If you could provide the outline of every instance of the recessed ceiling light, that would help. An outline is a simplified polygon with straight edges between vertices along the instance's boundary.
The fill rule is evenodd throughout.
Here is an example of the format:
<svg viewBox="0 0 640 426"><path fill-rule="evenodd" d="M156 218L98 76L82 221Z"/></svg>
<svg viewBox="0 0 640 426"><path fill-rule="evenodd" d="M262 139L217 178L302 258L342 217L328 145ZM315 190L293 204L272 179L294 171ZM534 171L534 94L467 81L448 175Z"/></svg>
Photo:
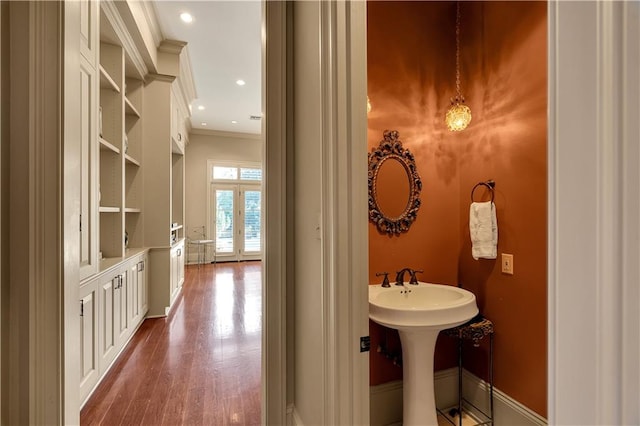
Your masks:
<svg viewBox="0 0 640 426"><path fill-rule="evenodd" d="M233 124L237 124L237 121L236 120L232 120L231 123Z"/></svg>
<svg viewBox="0 0 640 426"><path fill-rule="evenodd" d="M198 110L202 110L201 111L205 109L206 108L202 105L199 105L198 108Z"/></svg>
<svg viewBox="0 0 640 426"><path fill-rule="evenodd" d="M240 79L236 81L236 84L240 86L243 86L247 83L244 80Z"/></svg>
<svg viewBox="0 0 640 426"><path fill-rule="evenodd" d="M201 122L202 127L203 126L207 126L207 123L205 122Z"/></svg>
<svg viewBox="0 0 640 426"><path fill-rule="evenodd" d="M190 14L186 12L184 12L180 14L180 16L181 20L186 23L191 23L193 20L193 16Z"/></svg>

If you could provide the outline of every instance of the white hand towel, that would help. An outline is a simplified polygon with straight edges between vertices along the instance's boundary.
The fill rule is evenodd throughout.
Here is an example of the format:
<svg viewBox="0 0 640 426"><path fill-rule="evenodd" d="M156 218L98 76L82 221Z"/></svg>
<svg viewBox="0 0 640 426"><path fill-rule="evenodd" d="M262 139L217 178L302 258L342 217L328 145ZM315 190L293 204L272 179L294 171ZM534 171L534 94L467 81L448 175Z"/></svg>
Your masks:
<svg viewBox="0 0 640 426"><path fill-rule="evenodd" d="M487 259L496 259L497 255L497 248L498 232L495 206L493 202L489 201L485 202L472 202L470 209L470 219L469 226L472 245L472 255L474 259L484 258Z"/></svg>

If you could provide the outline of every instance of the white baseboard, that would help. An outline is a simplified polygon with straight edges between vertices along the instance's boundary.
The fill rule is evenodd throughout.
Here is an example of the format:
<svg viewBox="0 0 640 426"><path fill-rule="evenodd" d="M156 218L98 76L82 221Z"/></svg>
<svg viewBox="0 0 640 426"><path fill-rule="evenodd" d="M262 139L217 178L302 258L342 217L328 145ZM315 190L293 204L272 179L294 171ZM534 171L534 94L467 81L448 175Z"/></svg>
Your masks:
<svg viewBox="0 0 640 426"><path fill-rule="evenodd" d="M371 426L380 426L399 425L402 421L402 381L398 380L380 385L370 387L370 412ZM494 426L540 426L547 425L546 419L494 387ZM434 383L436 398L436 407L452 407L457 405L458 391L458 368L451 368L446 370L439 371L434 374ZM489 413L489 387L483 380L463 369L463 392L467 400L484 411Z"/></svg>
<svg viewBox="0 0 640 426"><path fill-rule="evenodd" d="M370 386L370 426L387 426L402 420L402 380L398 380L374 386Z"/></svg>
<svg viewBox="0 0 640 426"><path fill-rule="evenodd" d="M547 425L546 419L498 389L494 388L494 406L495 426L540 426ZM463 369L463 393L470 402L485 412L489 412L489 387L486 382L469 372Z"/></svg>

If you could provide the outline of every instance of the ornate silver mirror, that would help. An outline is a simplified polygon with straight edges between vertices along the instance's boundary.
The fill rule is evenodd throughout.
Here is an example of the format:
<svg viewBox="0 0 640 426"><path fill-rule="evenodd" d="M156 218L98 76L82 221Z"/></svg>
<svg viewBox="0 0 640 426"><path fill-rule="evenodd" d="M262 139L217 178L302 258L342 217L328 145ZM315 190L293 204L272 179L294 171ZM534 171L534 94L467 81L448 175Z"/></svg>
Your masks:
<svg viewBox="0 0 640 426"><path fill-rule="evenodd" d="M407 231L415 219L421 203L419 196L422 188L421 180L417 171L413 154L408 150L403 148L402 143L398 138L398 132L386 130L378 146L369 155L368 187L369 191L369 219L375 223L380 232L390 234L399 234Z"/></svg>

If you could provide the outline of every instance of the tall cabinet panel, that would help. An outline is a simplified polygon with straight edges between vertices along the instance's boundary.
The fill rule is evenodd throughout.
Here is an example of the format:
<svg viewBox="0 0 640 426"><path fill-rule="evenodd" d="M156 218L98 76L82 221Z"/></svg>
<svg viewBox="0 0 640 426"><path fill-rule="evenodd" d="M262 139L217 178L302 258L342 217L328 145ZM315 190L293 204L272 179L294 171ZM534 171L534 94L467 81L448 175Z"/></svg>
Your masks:
<svg viewBox="0 0 640 426"><path fill-rule="evenodd" d="M79 179L80 185L80 245L79 249L80 279L83 279L97 272L98 256L97 221L98 223L96 198L97 182L97 113L98 109L97 86L97 69L83 57L81 61L79 80L80 90L80 112L81 116L80 135L80 154L81 158Z"/></svg>
<svg viewBox="0 0 640 426"><path fill-rule="evenodd" d="M79 271L81 280L97 272L98 268L97 209L96 195L97 189L97 138L98 130L97 125L98 103L97 91L98 83L98 66L99 45L98 41L99 11L98 3L94 1L84 0L80 2L80 71L78 76L80 113L80 174L78 178L80 185L80 222Z"/></svg>
<svg viewBox="0 0 640 426"><path fill-rule="evenodd" d="M99 2L94 0L80 0L80 52L83 57L92 64L96 64L98 60L99 8Z"/></svg>

